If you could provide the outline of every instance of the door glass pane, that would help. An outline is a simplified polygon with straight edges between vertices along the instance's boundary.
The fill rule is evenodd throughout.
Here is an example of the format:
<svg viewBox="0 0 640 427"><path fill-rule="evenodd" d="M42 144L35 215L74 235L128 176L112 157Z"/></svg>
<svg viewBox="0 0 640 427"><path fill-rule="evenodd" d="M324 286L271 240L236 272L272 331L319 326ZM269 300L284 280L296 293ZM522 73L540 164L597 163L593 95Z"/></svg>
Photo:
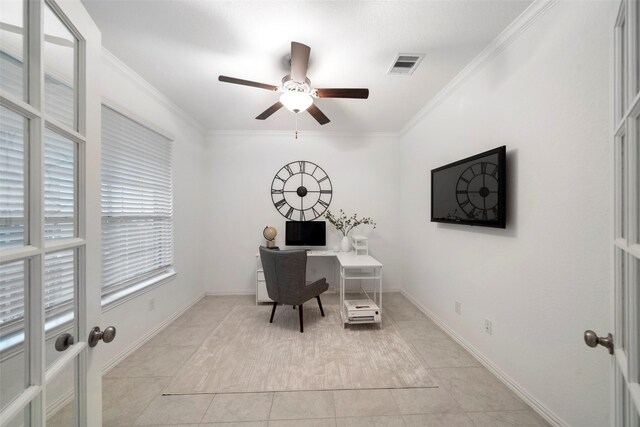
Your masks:
<svg viewBox="0 0 640 427"><path fill-rule="evenodd" d="M620 119L624 116L627 108L627 104L628 72L627 73L628 65L628 55L627 51L628 47L628 30L627 19L625 17L620 27L620 45L619 47L620 63L619 77L620 81L620 93L618 98L620 103Z"/></svg>
<svg viewBox="0 0 640 427"><path fill-rule="evenodd" d="M25 227L26 222L25 209L25 139L27 132L27 120L18 114L0 105L0 249L15 246L20 246L26 244Z"/></svg>
<svg viewBox="0 0 640 427"><path fill-rule="evenodd" d="M45 239L70 238L76 236L75 228L76 184L76 164L75 159L76 143L48 129L45 132L45 174L44 183Z"/></svg>
<svg viewBox="0 0 640 427"><path fill-rule="evenodd" d="M46 417L46 427L71 427L76 426L77 411L76 396L76 380L75 363L73 362L68 365L53 379L47 384L46 403L47 412Z"/></svg>
<svg viewBox="0 0 640 427"><path fill-rule="evenodd" d="M65 333L69 334L77 341L76 337L74 320L75 300L76 260L76 249L70 249L46 254L44 266L44 301L47 336L46 357L46 366L50 365L63 353L55 350L53 344L58 336Z"/></svg>
<svg viewBox="0 0 640 427"><path fill-rule="evenodd" d="M625 384L624 378L618 366L615 366L614 379L616 393L615 405L616 409L615 413L616 417L615 424L617 426L622 426L626 427L627 403L627 388Z"/></svg>
<svg viewBox="0 0 640 427"><path fill-rule="evenodd" d="M627 159L626 148L626 135L616 138L615 150L616 162L618 164L617 171L617 175L615 180L616 202L615 210L616 222L616 238L626 238L626 220L627 198L626 194L627 188L627 169L626 165Z"/></svg>
<svg viewBox="0 0 640 427"><path fill-rule="evenodd" d="M44 47L45 95L45 113L57 121L75 129L76 119L76 106L75 85L76 67L75 63L77 40L56 14L46 5L44 12L44 30L45 34Z"/></svg>
<svg viewBox="0 0 640 427"><path fill-rule="evenodd" d="M626 386L627 385L623 386L623 402L622 417L623 415L622 421L622 425L626 427L629 426L629 414L630 410L629 399L629 393Z"/></svg>
<svg viewBox="0 0 640 427"><path fill-rule="evenodd" d="M27 261L17 261L0 266L0 395L0 411L11 402L26 388L27 380L27 373L26 369L28 357L24 343L24 324L23 319L24 301L27 266Z"/></svg>
<svg viewBox="0 0 640 427"><path fill-rule="evenodd" d="M27 406L24 410L20 412L9 421L6 425L6 427L23 427L28 425L27 421L29 416L30 406L31 405L27 405Z"/></svg>
<svg viewBox="0 0 640 427"><path fill-rule="evenodd" d="M635 311L637 311L640 306L640 260L628 252L628 261L629 261L627 277L629 297L629 312L633 313L635 304ZM636 354L629 354L628 356L629 360L630 372L635 372L636 378L629 377L631 382L639 382L640 378L640 352L636 352ZM635 318L630 316L629 323L629 333L627 337L630 341L633 336L636 340L640 339L640 317L636 315ZM632 324L635 320L636 324Z"/></svg>
<svg viewBox="0 0 640 427"><path fill-rule="evenodd" d="M627 311L626 307L627 301L626 278L626 255L624 251L619 248L616 248L615 253L615 293L617 313L618 318L615 325L619 325L616 331L616 345L624 350L626 346L626 325Z"/></svg>
<svg viewBox="0 0 640 427"><path fill-rule="evenodd" d="M24 22L24 0L2 0L0 3L0 88L12 95L20 99L25 99L25 87L23 58L24 42L23 30Z"/></svg>
<svg viewBox="0 0 640 427"><path fill-rule="evenodd" d="M634 192L636 195L636 210L635 214L636 230L635 243L640 243L640 116L635 118L636 139L635 143L636 151L635 168L636 166L636 180L633 184L635 188L630 188L630 192Z"/></svg>

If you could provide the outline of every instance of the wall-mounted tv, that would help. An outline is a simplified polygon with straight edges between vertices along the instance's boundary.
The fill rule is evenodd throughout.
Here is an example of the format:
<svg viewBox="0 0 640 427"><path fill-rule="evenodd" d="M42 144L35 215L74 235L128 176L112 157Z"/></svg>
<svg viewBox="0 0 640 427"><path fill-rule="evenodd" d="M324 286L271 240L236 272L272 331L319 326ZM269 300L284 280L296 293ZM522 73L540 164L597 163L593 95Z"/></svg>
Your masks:
<svg viewBox="0 0 640 427"><path fill-rule="evenodd" d="M481 153L432 170L431 175L431 222L439 222L501 228L506 228L506 147L502 146L492 150Z"/></svg>

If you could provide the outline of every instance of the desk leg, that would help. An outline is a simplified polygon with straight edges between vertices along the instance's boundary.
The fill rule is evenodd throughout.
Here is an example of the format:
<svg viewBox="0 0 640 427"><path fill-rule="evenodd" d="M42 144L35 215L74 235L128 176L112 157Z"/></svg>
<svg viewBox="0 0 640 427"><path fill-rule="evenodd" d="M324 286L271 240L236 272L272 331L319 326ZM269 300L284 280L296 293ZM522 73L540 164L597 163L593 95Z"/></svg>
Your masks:
<svg viewBox="0 0 640 427"><path fill-rule="evenodd" d="M345 294L345 281L344 277L345 273L344 267L340 266L340 320L342 323L344 329L346 326L345 322L346 318L345 310L344 306Z"/></svg>
<svg viewBox="0 0 640 427"><path fill-rule="evenodd" d="M340 265L337 259L337 257L333 257L334 266L333 270L334 274L334 282L333 280L334 286L334 293L339 292L340 280Z"/></svg>
<svg viewBox="0 0 640 427"><path fill-rule="evenodd" d="M380 314L381 318L380 325L380 329L382 329L383 312L382 305L382 295L383 297L382 288L382 267L380 267L379 270L379 294L380 292L379 301Z"/></svg>
<svg viewBox="0 0 640 427"><path fill-rule="evenodd" d="M373 290L373 296L374 296L373 300L377 305L378 303L378 296L377 298L378 289L375 284L375 280L372 280ZM373 268L373 273L375 278L376 277L378 272L377 273L377 268Z"/></svg>

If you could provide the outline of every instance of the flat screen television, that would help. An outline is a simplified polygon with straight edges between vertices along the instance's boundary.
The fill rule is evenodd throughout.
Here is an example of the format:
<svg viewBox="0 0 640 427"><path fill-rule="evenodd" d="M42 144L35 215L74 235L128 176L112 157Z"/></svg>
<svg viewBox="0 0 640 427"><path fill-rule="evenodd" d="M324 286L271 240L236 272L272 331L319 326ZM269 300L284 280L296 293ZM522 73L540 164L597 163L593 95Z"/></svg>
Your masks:
<svg viewBox="0 0 640 427"><path fill-rule="evenodd" d="M326 221L286 221L285 238L285 244L288 246L326 246Z"/></svg>
<svg viewBox="0 0 640 427"><path fill-rule="evenodd" d="M460 224L500 228L506 228L506 147L502 146L492 150L431 170L431 221L436 222Z"/></svg>

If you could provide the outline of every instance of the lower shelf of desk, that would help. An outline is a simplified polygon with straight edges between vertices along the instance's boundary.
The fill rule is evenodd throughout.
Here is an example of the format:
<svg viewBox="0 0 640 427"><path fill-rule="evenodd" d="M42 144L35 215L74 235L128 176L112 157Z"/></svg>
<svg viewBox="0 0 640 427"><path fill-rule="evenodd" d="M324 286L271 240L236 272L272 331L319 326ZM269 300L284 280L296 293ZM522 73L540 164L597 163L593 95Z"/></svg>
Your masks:
<svg viewBox="0 0 640 427"><path fill-rule="evenodd" d="M368 299L345 300L341 308L341 317L343 324L369 324L374 323L381 324L382 320L382 310L372 299L366 298ZM371 306L358 311L352 311L351 316L349 316L349 308L353 308L354 305Z"/></svg>

